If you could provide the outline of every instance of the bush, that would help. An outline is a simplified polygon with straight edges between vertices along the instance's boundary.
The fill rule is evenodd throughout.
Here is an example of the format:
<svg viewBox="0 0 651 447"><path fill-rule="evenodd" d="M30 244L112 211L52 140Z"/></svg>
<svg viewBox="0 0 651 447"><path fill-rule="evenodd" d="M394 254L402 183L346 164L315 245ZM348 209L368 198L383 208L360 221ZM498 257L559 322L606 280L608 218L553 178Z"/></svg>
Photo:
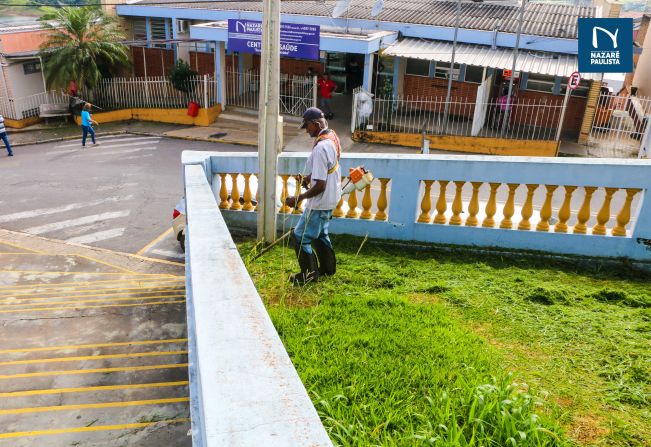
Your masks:
<svg viewBox="0 0 651 447"><path fill-rule="evenodd" d="M193 86L190 81L192 79L198 76L198 73L191 69L190 65L184 61L179 59L169 71L168 76L174 88L182 92L190 94L193 90Z"/></svg>

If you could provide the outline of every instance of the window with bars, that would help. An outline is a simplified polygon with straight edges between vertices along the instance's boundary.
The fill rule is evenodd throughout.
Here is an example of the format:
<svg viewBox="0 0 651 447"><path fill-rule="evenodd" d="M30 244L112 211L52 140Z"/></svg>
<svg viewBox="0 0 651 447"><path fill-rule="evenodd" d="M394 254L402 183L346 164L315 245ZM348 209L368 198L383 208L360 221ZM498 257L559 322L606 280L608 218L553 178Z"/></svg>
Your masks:
<svg viewBox="0 0 651 447"><path fill-rule="evenodd" d="M586 80L581 80L578 87L572 92L572 96L587 97L589 91L590 85L590 81ZM568 78L561 78L560 94L565 95L568 81Z"/></svg>
<svg viewBox="0 0 651 447"><path fill-rule="evenodd" d="M414 59L407 59L406 68L405 72L410 75L427 76L429 75L429 71L430 61L426 60Z"/></svg>
<svg viewBox="0 0 651 447"><path fill-rule="evenodd" d="M448 79L450 71L450 63L444 62L436 62L435 70L434 73L434 77L437 78ZM455 64L455 66L452 72L453 80L458 80L459 78L460 67L459 64Z"/></svg>
<svg viewBox="0 0 651 447"><path fill-rule="evenodd" d="M531 91L536 91L548 93L553 93L555 85L555 76L545 75L533 73L529 73L526 85L526 90Z"/></svg>
<svg viewBox="0 0 651 447"><path fill-rule="evenodd" d="M145 46L147 37L146 26L146 18L134 18L132 23L133 25L133 35L134 45L141 46Z"/></svg>
<svg viewBox="0 0 651 447"><path fill-rule="evenodd" d="M168 29L171 23L168 19L162 18L150 18L151 30L151 37L153 42L151 46L159 48L164 48L168 47L168 44L164 41L168 39L168 35L172 36L171 35L171 29Z"/></svg>

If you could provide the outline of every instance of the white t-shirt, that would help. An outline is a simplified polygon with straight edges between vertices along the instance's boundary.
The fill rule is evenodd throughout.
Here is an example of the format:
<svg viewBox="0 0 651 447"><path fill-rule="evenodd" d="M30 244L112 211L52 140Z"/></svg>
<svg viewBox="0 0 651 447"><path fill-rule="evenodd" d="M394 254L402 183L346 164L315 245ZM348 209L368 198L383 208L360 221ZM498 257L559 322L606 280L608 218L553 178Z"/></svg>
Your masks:
<svg viewBox="0 0 651 447"><path fill-rule="evenodd" d="M326 180L326 189L320 194L307 200L306 208L314 210L331 210L335 209L341 197L341 169L339 165L333 173L328 174L328 170L332 168L337 162L337 151L334 143L330 140L325 139L319 142L313 149L307 160L306 167L311 177L311 186L315 185L317 180Z"/></svg>

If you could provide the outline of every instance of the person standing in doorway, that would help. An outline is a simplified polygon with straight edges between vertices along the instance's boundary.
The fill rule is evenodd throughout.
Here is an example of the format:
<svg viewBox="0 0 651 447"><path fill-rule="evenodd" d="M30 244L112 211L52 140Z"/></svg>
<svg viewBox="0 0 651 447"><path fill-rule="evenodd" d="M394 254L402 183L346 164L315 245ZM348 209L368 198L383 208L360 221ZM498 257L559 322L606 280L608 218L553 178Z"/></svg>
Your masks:
<svg viewBox="0 0 651 447"><path fill-rule="evenodd" d="M92 141L94 145L98 145L95 139L95 133L92 126L93 124L98 125L96 121L91 118L90 112L92 105L89 103L85 103L81 114L82 124L81 123L82 131L82 147L85 147L87 135L90 134Z"/></svg>
<svg viewBox="0 0 651 447"><path fill-rule="evenodd" d="M331 109L331 104L332 94L336 89L336 85L330 78L329 73L325 72L318 82L321 99L321 109L324 114L326 119L332 119L334 116Z"/></svg>
<svg viewBox="0 0 651 447"><path fill-rule="evenodd" d="M0 138L4 143L8 153L8 156L13 156L13 154L11 146L7 135L3 117L4 116L0 115Z"/></svg>

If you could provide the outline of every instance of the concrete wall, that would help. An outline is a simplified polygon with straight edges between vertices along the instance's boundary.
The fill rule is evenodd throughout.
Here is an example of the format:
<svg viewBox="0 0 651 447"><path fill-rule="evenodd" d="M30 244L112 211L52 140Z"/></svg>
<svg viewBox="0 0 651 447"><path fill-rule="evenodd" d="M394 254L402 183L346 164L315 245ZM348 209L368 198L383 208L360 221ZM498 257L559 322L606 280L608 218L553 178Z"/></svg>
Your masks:
<svg viewBox="0 0 651 447"><path fill-rule="evenodd" d="M651 96L651 33L649 29L649 23L651 19L651 15L646 15L643 19L645 26L644 28L640 30L640 36L644 34L644 39L642 43L642 52L636 65L635 72L633 78L632 85L638 88L637 96Z"/></svg>
<svg viewBox="0 0 651 447"><path fill-rule="evenodd" d="M44 88L42 72L33 73L28 75L24 74L23 64L27 62L39 62L37 58L29 61L15 62L6 68L11 86L11 92L14 98L18 98L44 92Z"/></svg>

